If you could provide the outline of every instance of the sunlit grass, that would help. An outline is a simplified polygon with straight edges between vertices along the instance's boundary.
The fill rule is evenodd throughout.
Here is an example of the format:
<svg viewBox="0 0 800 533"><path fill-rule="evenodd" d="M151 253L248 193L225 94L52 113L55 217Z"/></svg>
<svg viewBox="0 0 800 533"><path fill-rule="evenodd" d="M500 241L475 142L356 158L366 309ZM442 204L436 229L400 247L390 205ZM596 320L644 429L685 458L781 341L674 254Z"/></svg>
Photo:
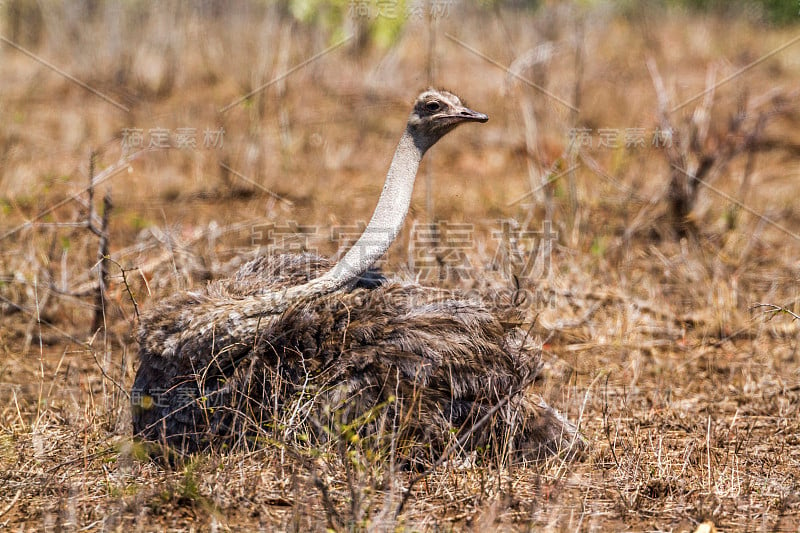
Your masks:
<svg viewBox="0 0 800 533"><path fill-rule="evenodd" d="M425 21L410 21L390 48L338 49L222 114L220 109L331 44L325 35L300 24L291 29L279 8L249 5L252 11L215 17L169 9L119 30L125 39L112 45L111 13L85 22L84 34L68 36L69 25L47 25L37 53L131 109L128 114L7 46L0 51L0 242L0 525L33 529L231 530L410 529L694 530L705 519L725 530L797 529L800 399L797 321L751 307L765 301L799 313L798 300L798 128L796 47L773 56L716 90L707 149L719 148L737 108L774 90L784 90L788 110L766 124L762 137L783 146L758 152L748 175L746 155L734 157L700 193L691 217L695 231L677 236L665 198L671 170L662 147L598 147L599 130L641 128L650 136L658 125L658 100L645 61L654 58L674 105L704 91L709 63L717 63L720 80L793 38L793 29L664 10L620 14L608 8L479 9L457 4L437 24L434 85L448 87L491 116L488 124L450 134L429 155L420 174L406 226L382 266L391 273L414 280L424 259L437 265L422 282L484 292L525 290L530 333L543 341L545 367L537 391L579 425L592 446L584 461L512 465L496 454L450 460L419 482L399 516L394 514L414 473L368 442L280 443L247 452L219 451L181 461L131 440L128 394L136 362L136 312L173 293L228 274L264 242L264 228L284 228L290 244L332 256L342 251L332 229L349 238L369 219L411 102L428 83ZM98 151L98 173L113 166L121 156L123 128L140 128L147 141L158 128L169 130L173 144L180 128L196 129L197 148L168 148L144 155L97 188L95 204L109 188L112 196L110 281L104 329L91 332L98 239L86 230L89 153ZM569 103L579 79L580 109L577 114L447 38L450 33L504 66L547 40L555 44L550 62L523 68L519 74ZM414 229L432 224L469 230L454 255L421 247ZM528 266L523 260L540 253L544 217L552 216L550 262ZM594 140L579 158L569 152L569 131L588 127ZM222 146L204 146L204 130L225 129ZM671 114L676 125L689 124L695 104ZM582 62L575 61L575 35L584 30ZM449 269L467 262L471 276L456 278ZM45 7L45 20L58 21L64 8ZM553 176L576 167L543 187L540 175Z"/></svg>

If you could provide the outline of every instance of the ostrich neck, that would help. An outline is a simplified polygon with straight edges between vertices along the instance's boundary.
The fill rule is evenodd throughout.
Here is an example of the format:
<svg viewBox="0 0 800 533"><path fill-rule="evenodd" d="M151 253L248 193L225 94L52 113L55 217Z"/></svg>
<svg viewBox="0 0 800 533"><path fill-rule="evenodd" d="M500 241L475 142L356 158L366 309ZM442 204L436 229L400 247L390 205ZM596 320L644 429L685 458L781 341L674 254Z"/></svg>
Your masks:
<svg viewBox="0 0 800 533"><path fill-rule="evenodd" d="M389 169L384 186L371 220L358 240L330 270L321 276L302 285L289 288L276 303L274 312L280 312L296 299L326 294L334 291L346 285L365 272L386 252L401 230L410 205L414 182L419 165L426 150L426 146L418 146L408 127L401 138Z"/></svg>
<svg viewBox="0 0 800 533"><path fill-rule="evenodd" d="M334 290L348 283L368 270L386 252L401 230L410 205L415 178L424 152L417 147L410 132L406 129L400 141L387 174L386 180L371 220L358 240L332 269L320 278L329 280L335 284Z"/></svg>

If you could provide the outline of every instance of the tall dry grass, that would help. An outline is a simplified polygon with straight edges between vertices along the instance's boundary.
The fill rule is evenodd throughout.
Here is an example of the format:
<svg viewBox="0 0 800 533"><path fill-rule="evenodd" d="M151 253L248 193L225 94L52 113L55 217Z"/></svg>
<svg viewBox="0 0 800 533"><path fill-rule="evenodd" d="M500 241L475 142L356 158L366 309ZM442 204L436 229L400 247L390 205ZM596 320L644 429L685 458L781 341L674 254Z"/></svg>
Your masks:
<svg viewBox="0 0 800 533"><path fill-rule="evenodd" d="M650 8L624 13L610 6L546 5L535 11L454 4L437 20L410 19L392 47L338 48L221 114L219 110L336 42L333 33L299 23L278 3L241 2L234 6L98 2L42 5L18 43L130 111L117 107L6 44L0 44L0 314L0 477L0 524L26 529L468 529L692 529L709 519L722 529L787 530L798 527L798 328L790 314L768 314L752 305L766 301L798 313L797 122L797 56L790 46L718 86L706 108L696 101L669 115L690 166L705 154L740 146L695 193L687 232L676 232L669 199L670 155L662 146L598 146L601 135L659 128L659 96L646 63L652 59L673 107L705 90L710 64L722 80L793 39L795 30ZM467 290L525 290L531 332L542 340L547 367L537 390L577 422L593 446L587 459L577 463L512 464L493 453L447 461L414 484L400 514L396 512L415 473L402 469L387 449L332 438L327 444L278 443L248 452L211 454L172 463L153 462L130 437L128 391L136 361L136 313L166 295L230 273L246 256L272 248L303 247L334 256L368 218L412 99L431 71L434 84L451 88L492 118L487 125L448 136L426 160L434 188L419 182L406 228L382 266L400 276ZM101 328L90 328L95 312L98 236L87 230L89 154L97 150L96 219L104 192L111 193L109 282ZM123 130L139 129L148 138L160 128L169 130L173 145L179 128L195 128L199 147L160 149L124 161ZM770 115L758 129L731 128L744 109L747 121ZM223 129L223 146L203 147L203 131ZM697 124L707 124L703 146L687 144ZM589 130L592 146L571 144L577 128ZM505 72L447 35L512 69ZM759 133L748 148L742 131ZM543 242L544 219L555 237ZM574 112L541 90L579 109Z"/></svg>

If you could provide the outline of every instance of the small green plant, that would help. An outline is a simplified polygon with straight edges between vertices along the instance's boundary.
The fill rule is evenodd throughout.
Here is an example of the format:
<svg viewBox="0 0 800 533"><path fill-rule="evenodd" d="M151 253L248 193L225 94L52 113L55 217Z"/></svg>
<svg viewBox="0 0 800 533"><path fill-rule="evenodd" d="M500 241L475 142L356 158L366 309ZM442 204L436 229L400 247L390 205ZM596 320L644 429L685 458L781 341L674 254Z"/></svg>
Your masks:
<svg viewBox="0 0 800 533"><path fill-rule="evenodd" d="M407 14L407 2L403 0L389 2L378 0L355 2L351 0L289 0L289 10L296 19L307 24L319 26L330 32L334 41L339 41L347 36L348 26L354 26L368 38L356 39L356 46L362 47L371 42L386 49L396 42L406 22Z"/></svg>
<svg viewBox="0 0 800 533"><path fill-rule="evenodd" d="M197 465L194 461L190 461L184 468L183 473L178 485L178 494L180 499L191 502L197 502L202 499L199 481L195 472Z"/></svg>

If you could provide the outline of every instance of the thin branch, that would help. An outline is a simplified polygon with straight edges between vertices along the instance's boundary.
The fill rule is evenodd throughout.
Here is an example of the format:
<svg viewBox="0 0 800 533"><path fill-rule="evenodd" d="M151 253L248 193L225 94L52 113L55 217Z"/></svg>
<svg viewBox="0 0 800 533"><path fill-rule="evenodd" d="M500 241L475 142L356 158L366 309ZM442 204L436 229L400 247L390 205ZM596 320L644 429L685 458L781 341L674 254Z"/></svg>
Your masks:
<svg viewBox="0 0 800 533"><path fill-rule="evenodd" d="M32 218L25 222L12 228L1 235L0 236L0 241L25 229L32 227L35 223L62 206L74 201L82 204L83 200L78 197L84 192L88 192L89 186L64 199L63 199L46 209L40 212ZM96 186L110 179L124 170L128 169L131 162L132 162L143 154L157 150L156 148L145 148L122 157L115 163L96 176L92 183Z"/></svg>
<svg viewBox="0 0 800 533"><path fill-rule="evenodd" d="M750 309L754 309L758 308L767 307L768 309L764 312L770 314L773 316L777 314L787 314L792 317L792 321L796 320L800 320L800 316L787 308L773 304L767 303L759 303L750 307Z"/></svg>
<svg viewBox="0 0 800 533"><path fill-rule="evenodd" d="M21 488L17 490L15 496L11 500L9 504L0 512L0 518L7 514L14 506L17 503L24 489Z"/></svg>
<svg viewBox="0 0 800 533"><path fill-rule="evenodd" d="M121 266L118 262L112 259L108 256L105 256L104 259L109 262L117 266L120 270L123 284L128 295L133 305L135 315L138 321L140 314L137 301L128 282L127 277L127 272L141 270L138 268L126 269Z"/></svg>
<svg viewBox="0 0 800 533"><path fill-rule="evenodd" d="M92 223L91 210L94 187L90 185L90 214L88 222L88 227L99 237L97 257L98 261L97 265L98 269L98 283L95 294L95 311L92 328L93 332L98 330L105 325L106 296L108 284L108 264L106 259L109 255L109 221L112 208L111 196L108 190L103 199L103 210L100 228L94 228ZM92 154L90 166L90 181L93 181L94 165L94 154Z"/></svg>

